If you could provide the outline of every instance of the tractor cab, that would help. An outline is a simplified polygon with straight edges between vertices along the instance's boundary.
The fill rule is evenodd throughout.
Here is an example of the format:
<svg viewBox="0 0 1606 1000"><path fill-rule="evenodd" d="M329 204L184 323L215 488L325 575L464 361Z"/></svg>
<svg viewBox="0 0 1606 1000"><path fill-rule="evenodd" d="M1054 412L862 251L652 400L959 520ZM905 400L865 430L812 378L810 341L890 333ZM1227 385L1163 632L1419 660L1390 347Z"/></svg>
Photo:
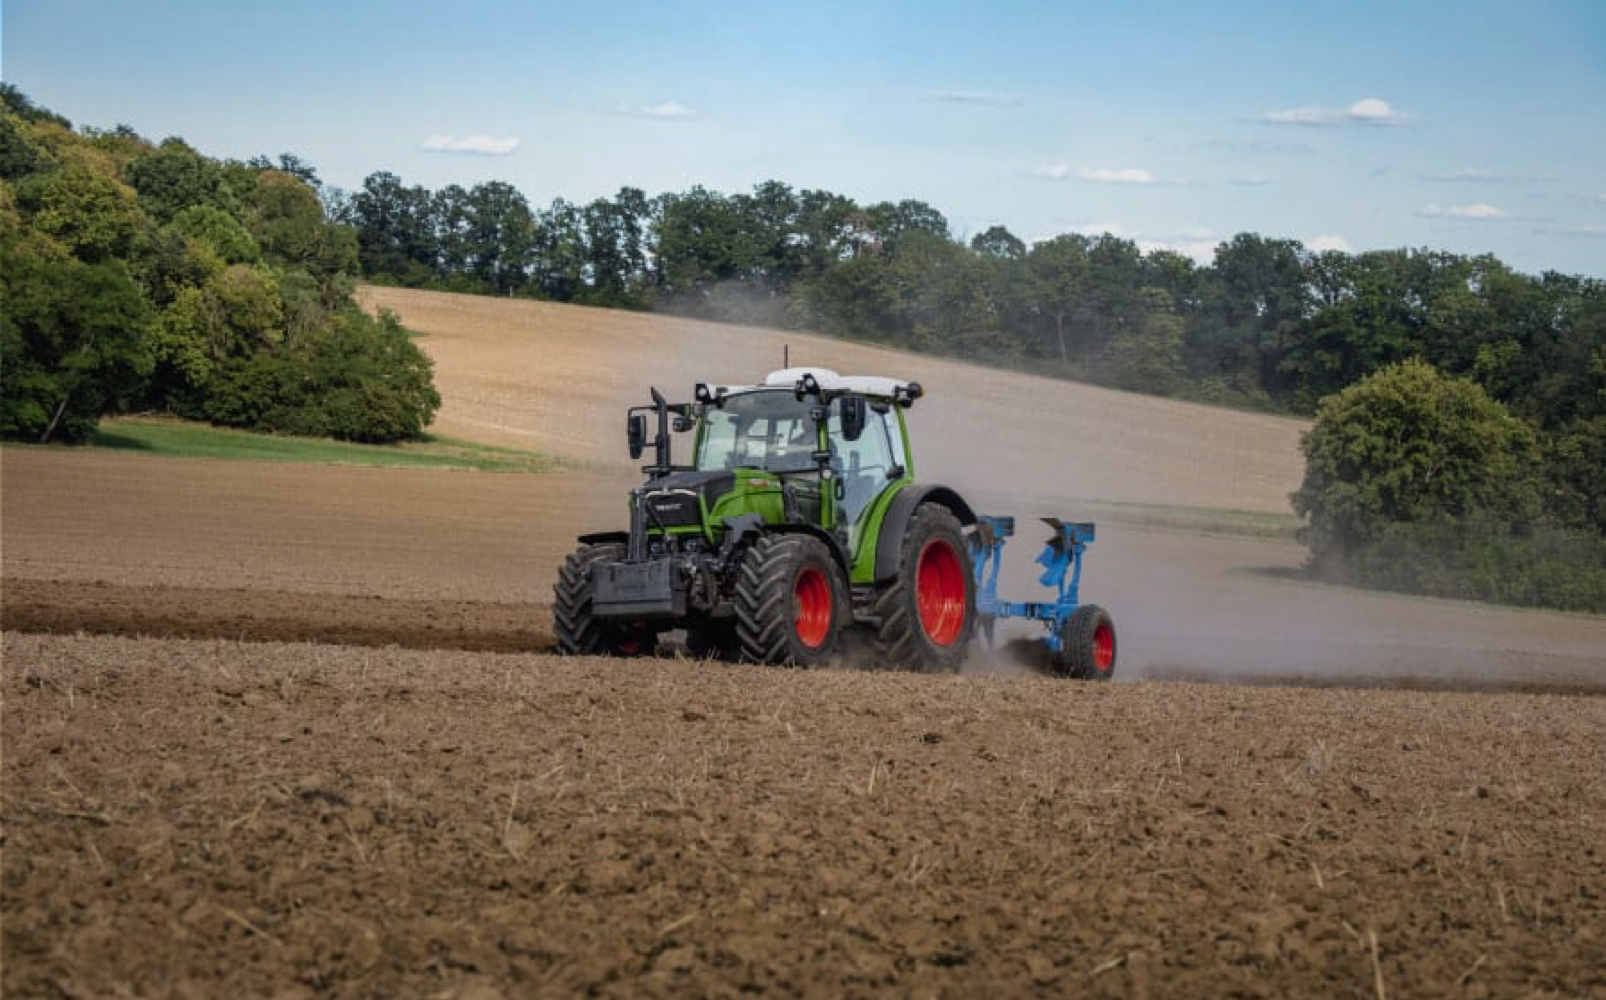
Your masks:
<svg viewBox="0 0 1606 1000"><path fill-rule="evenodd" d="M755 473L760 489L772 480L796 508L797 520L837 535L849 551L857 551L869 510L877 499L913 474L907 456L906 431L897 409L920 395L919 385L886 379L846 378L821 369L789 369L770 374L763 386L711 389L699 386L693 471L705 474Z"/></svg>

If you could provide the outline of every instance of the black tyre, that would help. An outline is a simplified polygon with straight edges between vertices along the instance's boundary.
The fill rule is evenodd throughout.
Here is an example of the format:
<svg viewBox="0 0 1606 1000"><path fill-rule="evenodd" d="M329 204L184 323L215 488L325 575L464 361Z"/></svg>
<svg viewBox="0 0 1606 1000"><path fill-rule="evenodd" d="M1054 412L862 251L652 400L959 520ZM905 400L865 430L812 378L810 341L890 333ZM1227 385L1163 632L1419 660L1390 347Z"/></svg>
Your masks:
<svg viewBox="0 0 1606 1000"><path fill-rule="evenodd" d="M734 595L735 633L741 657L754 662L809 667L825 664L834 653L844 618L843 585L840 572L824 542L806 535L765 534L752 543L743 556Z"/></svg>
<svg viewBox="0 0 1606 1000"><path fill-rule="evenodd" d="M965 656L976 626L975 589L971 562L960 524L949 510L939 505L927 503L917 507L909 522L900 549L899 573L877 595L873 613L881 620L876 637L877 654L882 665L926 672L957 672Z"/></svg>
<svg viewBox="0 0 1606 1000"><path fill-rule="evenodd" d="M1116 660L1117 644L1113 620L1107 611L1095 605L1081 605L1063 623L1061 630L1062 647L1058 659L1058 674L1072 678L1094 680L1109 680L1113 674Z"/></svg>
<svg viewBox="0 0 1606 1000"><path fill-rule="evenodd" d="M598 619L593 614L591 568L596 563L623 560L626 548L622 543L609 542L582 546L568 557L554 587L554 630L558 653L569 655L596 655L639 656L653 654L658 634L644 626L629 627Z"/></svg>

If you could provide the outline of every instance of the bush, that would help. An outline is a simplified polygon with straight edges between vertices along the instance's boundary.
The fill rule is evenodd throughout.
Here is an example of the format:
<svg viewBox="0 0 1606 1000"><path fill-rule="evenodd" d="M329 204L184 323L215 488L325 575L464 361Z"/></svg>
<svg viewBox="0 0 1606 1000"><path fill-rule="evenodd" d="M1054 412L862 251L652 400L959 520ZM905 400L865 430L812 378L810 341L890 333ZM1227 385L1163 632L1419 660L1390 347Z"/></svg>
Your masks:
<svg viewBox="0 0 1606 1000"><path fill-rule="evenodd" d="M0 245L0 369L4 374L4 392L0 394L0 436L74 443L86 440L102 413L135 394L152 366L145 334L150 319L146 302L120 262L88 264L69 258L45 256L22 246Z"/></svg>
<svg viewBox="0 0 1606 1000"><path fill-rule="evenodd" d="M1550 435L1545 442L1546 506L1549 513L1565 525L1591 529L1606 535L1606 416L1573 422Z"/></svg>
<svg viewBox="0 0 1606 1000"><path fill-rule="evenodd" d="M1313 425L1300 442L1307 460L1303 485L1291 497L1296 512L1310 519L1302 534L1318 567L1376 543L1393 525L1485 514L1507 524L1530 524L1540 511L1539 458L1535 432L1470 380L1446 376L1422 361L1409 361L1383 369L1321 402Z"/></svg>
<svg viewBox="0 0 1606 1000"><path fill-rule="evenodd" d="M387 443L419 436L441 403L431 379L431 363L410 339L394 315L386 312L378 320L351 310L297 339L266 347L226 368L217 378L203 415L217 423L298 435L328 437L368 443Z"/></svg>
<svg viewBox="0 0 1606 1000"><path fill-rule="evenodd" d="M1385 589L1450 598L1598 613L1606 612L1606 537L1589 531L1542 527L1523 533L1488 515L1476 514L1460 519L1446 518L1387 526L1377 538L1329 569L1328 576Z"/></svg>

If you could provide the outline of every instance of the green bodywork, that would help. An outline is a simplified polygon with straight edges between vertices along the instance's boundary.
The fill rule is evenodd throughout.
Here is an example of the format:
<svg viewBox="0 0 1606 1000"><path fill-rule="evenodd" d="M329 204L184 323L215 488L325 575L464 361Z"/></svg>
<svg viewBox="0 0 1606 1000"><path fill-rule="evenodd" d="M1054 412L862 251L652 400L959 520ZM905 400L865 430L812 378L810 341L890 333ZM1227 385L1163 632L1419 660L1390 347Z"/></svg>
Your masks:
<svg viewBox="0 0 1606 1000"><path fill-rule="evenodd" d="M756 513L766 525L787 525L783 480L792 487L803 522L843 541L852 584L874 583L876 549L885 515L897 493L914 482L915 472L903 407L888 399L866 396L869 419L863 434L884 433L892 451L881 475L855 476L862 508L851 522L837 485L845 472L834 457L831 475L823 480L816 464L805 464L780 471L746 464L737 459L721 464L710 459L710 421L717 409L711 404L688 407L695 418L693 449L699 471L722 470L735 476L734 486L711 500L699 494L700 525L649 529L649 534L700 535L712 546L721 543L727 519ZM840 437L838 417L833 414L828 420L814 422L813 450L828 451L835 457L850 451L855 445ZM797 412L806 415L812 402L796 402ZM795 444L790 462L798 463ZM793 399L791 391L784 392L785 400ZM777 393L773 405L783 405Z"/></svg>

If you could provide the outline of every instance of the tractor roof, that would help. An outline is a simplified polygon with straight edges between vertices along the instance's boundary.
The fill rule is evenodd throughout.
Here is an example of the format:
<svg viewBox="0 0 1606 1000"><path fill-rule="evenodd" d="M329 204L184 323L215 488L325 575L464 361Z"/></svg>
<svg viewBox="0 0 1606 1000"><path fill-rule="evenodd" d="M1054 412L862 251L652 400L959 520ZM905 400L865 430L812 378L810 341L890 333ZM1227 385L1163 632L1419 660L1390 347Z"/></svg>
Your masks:
<svg viewBox="0 0 1606 1000"><path fill-rule="evenodd" d="M892 399L906 392L911 382L882 376L845 376L828 369L808 367L794 367L771 372L764 381L764 387L780 388L792 388L806 375L812 375L816 383L826 392L849 393Z"/></svg>

